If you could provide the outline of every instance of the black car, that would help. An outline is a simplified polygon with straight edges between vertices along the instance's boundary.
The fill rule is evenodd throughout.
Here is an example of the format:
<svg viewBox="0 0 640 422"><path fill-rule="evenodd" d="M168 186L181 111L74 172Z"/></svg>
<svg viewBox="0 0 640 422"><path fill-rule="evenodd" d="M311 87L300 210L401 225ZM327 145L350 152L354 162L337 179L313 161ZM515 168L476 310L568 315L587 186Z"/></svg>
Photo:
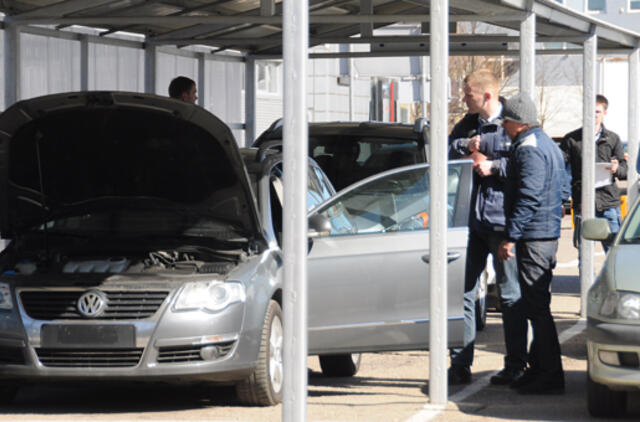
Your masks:
<svg viewBox="0 0 640 422"><path fill-rule="evenodd" d="M426 146L428 142L428 127L424 119L418 118L415 124L374 122L334 122L309 124L309 156L314 159L330 179L337 191L353 183L375 174L391 169L413 164L428 162ZM282 121L278 120L259 136L252 146L257 147L263 146L267 142L282 143Z"/></svg>

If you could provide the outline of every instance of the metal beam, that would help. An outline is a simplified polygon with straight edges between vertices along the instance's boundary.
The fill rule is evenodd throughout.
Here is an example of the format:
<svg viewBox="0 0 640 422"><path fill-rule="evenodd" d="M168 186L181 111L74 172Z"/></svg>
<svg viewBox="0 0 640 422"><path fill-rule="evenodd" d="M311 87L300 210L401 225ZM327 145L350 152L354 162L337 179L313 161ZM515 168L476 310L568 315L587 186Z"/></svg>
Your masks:
<svg viewBox="0 0 640 422"><path fill-rule="evenodd" d="M53 24L99 26L104 25L132 25L144 23L148 25L185 25L212 24L271 24L275 25L282 24L282 16L236 15L210 15L204 16L104 16L78 17L74 16L68 17L27 17L9 16L5 17L5 21L15 23L41 25ZM422 14L402 14L376 15L372 14L354 15L316 14L309 16L309 24L343 24L394 23L399 22L412 23L431 22L430 15ZM489 14L485 15L451 15L450 21L454 22L469 21L499 22L520 22L525 14L516 12L512 14L498 15Z"/></svg>
<svg viewBox="0 0 640 422"><path fill-rule="evenodd" d="M373 0L360 0L360 15L374 15ZM368 21L366 22L360 23L360 32L362 36L369 37L373 35L373 23Z"/></svg>
<svg viewBox="0 0 640 422"><path fill-rule="evenodd" d="M287 422L306 422L307 376L307 305L308 301L307 276L307 232L308 228L306 210L308 145L307 114L307 60L309 25L308 1L283 0L284 22L283 30L284 76L286 83L284 89L283 161L284 184L283 229L284 283L283 306L284 332L284 375L282 421Z"/></svg>
<svg viewBox="0 0 640 422"><path fill-rule="evenodd" d="M5 109L9 107L20 99L21 72L20 71L21 59L20 36L20 27L15 25L7 24L4 29L4 60L5 78L4 83L5 87Z"/></svg>
<svg viewBox="0 0 640 422"><path fill-rule="evenodd" d="M430 214L429 251L431 258L429 266L429 395L431 404L443 407L447 404L448 391L447 382L447 239L447 210L441 205L447 203L447 184L448 164L447 166L448 96L448 0L430 0L432 21L431 25L432 37L430 42L431 58L431 120L429 149L431 160L429 172L430 180Z"/></svg>
<svg viewBox="0 0 640 422"><path fill-rule="evenodd" d="M38 7L26 12L12 16L18 19L60 16L61 17L68 14L80 12L84 10L115 2L115 0L67 0L65 1L57 2L48 6Z"/></svg>
<svg viewBox="0 0 640 422"><path fill-rule="evenodd" d="M81 37L80 40L80 89L83 91L89 91L89 42L88 37Z"/></svg>
<svg viewBox="0 0 640 422"><path fill-rule="evenodd" d="M197 58L198 68L198 80L197 87L198 105L204 108L206 103L205 104L206 81L205 74L206 76L205 63L205 53L199 53Z"/></svg>
<svg viewBox="0 0 640 422"><path fill-rule="evenodd" d="M634 50L628 57L629 65L629 94L628 111L629 115L628 120L628 144L629 152L628 175L628 202L629 206L634 203L638 195L638 174L636 168L638 157L640 141L640 47Z"/></svg>
<svg viewBox="0 0 640 422"><path fill-rule="evenodd" d="M156 81L157 51L157 47L151 45L147 45L144 49L144 92L152 94L156 93Z"/></svg>
<svg viewBox="0 0 640 422"><path fill-rule="evenodd" d="M535 77L535 14L531 13L522 22L520 26L520 92L526 94L535 102L536 98Z"/></svg>
<svg viewBox="0 0 640 422"><path fill-rule="evenodd" d="M260 0L260 15L263 16L274 16L276 11L275 2L274 0Z"/></svg>
<svg viewBox="0 0 640 422"><path fill-rule="evenodd" d="M391 36L351 37L347 36L328 36L310 37L309 42L313 44L376 44L383 43L387 44L400 43L429 43L431 35L397 35ZM185 44L195 42L208 45L254 45L258 46L269 45L279 45L282 41L281 33L277 36L255 38L245 37L208 37L195 39L185 38L166 38L161 40L155 39L148 42L154 44ZM462 34L449 34L449 43L482 43L486 42L495 43L520 43L521 38L517 36L476 34L472 35ZM549 42L563 42L581 44L588 39L590 35L581 35L577 36L554 36L538 37L536 41L540 43Z"/></svg>
<svg viewBox="0 0 640 422"><path fill-rule="evenodd" d="M256 83L256 60L250 56L247 56L245 63L245 135L244 146L251 146L256 136L256 94L257 90Z"/></svg>
<svg viewBox="0 0 640 422"><path fill-rule="evenodd" d="M583 109L582 148L582 179L581 216L583 221L595 217L595 109L596 87L597 35L592 35L588 41L584 43L583 72ZM592 241L583 238L579 252L581 257L579 269L581 284L581 317L586 319L587 293L594 280L594 245Z"/></svg>

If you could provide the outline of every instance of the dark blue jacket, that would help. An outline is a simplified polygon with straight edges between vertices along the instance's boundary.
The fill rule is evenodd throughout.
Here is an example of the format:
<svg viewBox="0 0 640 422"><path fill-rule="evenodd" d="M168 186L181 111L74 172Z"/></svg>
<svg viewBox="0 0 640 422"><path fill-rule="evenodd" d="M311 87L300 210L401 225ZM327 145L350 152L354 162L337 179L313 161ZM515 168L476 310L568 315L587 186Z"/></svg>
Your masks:
<svg viewBox="0 0 640 422"><path fill-rule="evenodd" d="M469 218L469 227L473 230L481 232L504 232L505 221L504 206L504 187L507 164L510 152L511 142L502 125L502 117L498 118L489 123L480 123L478 114L467 114L462 120L455 125L449 138L449 159L456 159L470 155L467 147L468 139L476 134L481 135L480 151L492 162L492 175L484 177L474 173L473 177L472 204L472 211Z"/></svg>
<svg viewBox="0 0 640 422"><path fill-rule="evenodd" d="M507 218L506 235L511 241L526 240L552 240L560 237L562 210L562 202L566 197L569 190L569 184L562 153L557 145L540 128L535 127L519 135L512 145L512 153L508 164L507 175L505 210Z"/></svg>

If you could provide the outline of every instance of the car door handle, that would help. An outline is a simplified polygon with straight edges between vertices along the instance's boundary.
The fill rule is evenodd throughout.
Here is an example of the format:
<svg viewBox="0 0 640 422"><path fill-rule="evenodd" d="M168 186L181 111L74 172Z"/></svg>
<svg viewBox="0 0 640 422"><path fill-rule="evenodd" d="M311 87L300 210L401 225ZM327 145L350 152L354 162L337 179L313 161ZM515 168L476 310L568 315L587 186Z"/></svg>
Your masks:
<svg viewBox="0 0 640 422"><path fill-rule="evenodd" d="M460 258L462 253L458 252L447 252L447 262L449 263ZM430 263L430 254L426 254L421 257L421 259L426 263Z"/></svg>

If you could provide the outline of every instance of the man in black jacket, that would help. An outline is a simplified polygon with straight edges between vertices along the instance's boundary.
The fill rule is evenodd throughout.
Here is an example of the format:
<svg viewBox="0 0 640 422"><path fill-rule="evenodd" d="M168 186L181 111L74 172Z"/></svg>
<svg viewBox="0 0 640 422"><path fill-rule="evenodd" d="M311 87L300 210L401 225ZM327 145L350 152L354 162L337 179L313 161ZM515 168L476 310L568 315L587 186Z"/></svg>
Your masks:
<svg viewBox="0 0 640 422"><path fill-rule="evenodd" d="M595 190L595 217L607 218L612 233L618 233L621 223L620 200L620 193L615 180L627 180L627 163L625 159L623 146L618 135L604 127L603 120L607 113L608 101L603 95L596 95L595 135L596 147L596 162L611 163L608 169L611 174L610 183ZM581 238L580 233L581 216L582 148L582 127L565 135L561 145L566 162L570 164L572 177L571 190L573 204L574 224L575 228L573 241L576 248L580 249ZM603 241L603 247L606 253L609 246Z"/></svg>
<svg viewBox="0 0 640 422"><path fill-rule="evenodd" d="M507 385L521 376L527 360L527 322L519 306L521 295L515 260L497 260L498 245L505 237L504 191L507 165L512 142L503 128L503 106L498 95L499 81L493 73L487 70L478 70L468 75L464 81L464 97L469 113L455 125L449 138L449 155L451 159L463 157L471 154L474 159L474 171L465 278L464 305L464 347L451 349L451 366L448 373L449 385L470 383L476 333L475 306L479 278L486 265L488 255L492 253L501 306L506 352L504 368L490 379L491 384Z"/></svg>

